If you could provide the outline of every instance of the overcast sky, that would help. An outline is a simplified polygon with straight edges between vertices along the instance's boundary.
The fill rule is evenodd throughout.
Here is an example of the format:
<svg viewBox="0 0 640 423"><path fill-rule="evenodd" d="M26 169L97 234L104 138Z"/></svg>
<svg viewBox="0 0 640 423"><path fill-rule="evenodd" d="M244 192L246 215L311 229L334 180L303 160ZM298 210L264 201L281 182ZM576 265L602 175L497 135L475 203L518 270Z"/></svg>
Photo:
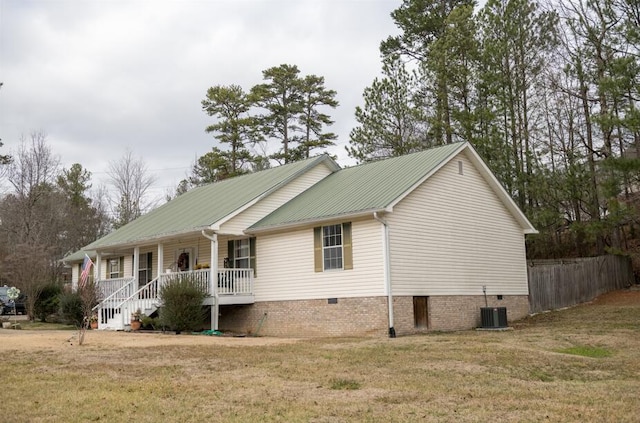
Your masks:
<svg viewBox="0 0 640 423"><path fill-rule="evenodd" d="M32 131L44 131L54 154L59 157L64 168L78 162L92 172L94 187L105 182L109 161L118 160L129 147L135 156L143 158L150 172L158 178L152 195L160 197L184 178L197 157L209 151L215 145L213 137L203 130L213 121L201 109L201 102L209 86L239 84L246 90L262 81L262 70L285 63L298 65L302 75L313 74L325 77L326 88L336 90L340 106L330 114L336 122L331 129L339 135L338 146L332 151L343 165L353 163L344 150L350 130L355 126L354 108L362 103L362 92L380 72L379 43L389 35L397 33L389 14L400 5L400 0L264 0L191 0L179 1L157 0L96 1L76 0L0 0L0 81L4 83L0 91L0 137L5 145L0 150L0 155L15 152L22 134L28 137Z"/></svg>

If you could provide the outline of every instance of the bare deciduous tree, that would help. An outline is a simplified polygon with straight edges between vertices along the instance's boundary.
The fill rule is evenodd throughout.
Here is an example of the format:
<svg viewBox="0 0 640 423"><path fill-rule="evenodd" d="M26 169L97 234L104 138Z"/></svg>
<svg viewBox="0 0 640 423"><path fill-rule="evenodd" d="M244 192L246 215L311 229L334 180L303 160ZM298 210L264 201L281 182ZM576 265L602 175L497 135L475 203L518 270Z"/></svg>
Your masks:
<svg viewBox="0 0 640 423"><path fill-rule="evenodd" d="M9 277L20 289L25 296L25 305L27 313L30 319L34 319L35 313L35 303L43 289L50 281L52 265L50 251L45 247L37 245L20 244L15 247L13 253L6 257L5 262L5 269Z"/></svg>
<svg viewBox="0 0 640 423"><path fill-rule="evenodd" d="M131 151L127 151L119 160L110 162L108 174L112 184L116 190L115 199L112 199L112 207L114 215L114 227L118 228L139 217L151 207L151 203L146 198L149 189L156 180L148 174L146 166L142 158L136 160Z"/></svg>
<svg viewBox="0 0 640 423"><path fill-rule="evenodd" d="M46 141L46 135L43 131L31 132L29 139L24 136L21 136L19 149L13 161L10 165L8 172L8 179L18 196L31 198L33 202L38 199L38 189L44 185L53 185L59 172L60 160L52 154L51 150Z"/></svg>
<svg viewBox="0 0 640 423"><path fill-rule="evenodd" d="M52 246L56 236L57 209L53 200L55 181L59 171L59 159L53 155L46 141L46 135L42 132L32 132L29 139L21 136L21 143L12 163L8 166L8 181L13 188L13 193L4 198L3 217L12 224L3 225L2 231L8 231L10 236L7 240L14 245L25 244L35 245L41 243Z"/></svg>

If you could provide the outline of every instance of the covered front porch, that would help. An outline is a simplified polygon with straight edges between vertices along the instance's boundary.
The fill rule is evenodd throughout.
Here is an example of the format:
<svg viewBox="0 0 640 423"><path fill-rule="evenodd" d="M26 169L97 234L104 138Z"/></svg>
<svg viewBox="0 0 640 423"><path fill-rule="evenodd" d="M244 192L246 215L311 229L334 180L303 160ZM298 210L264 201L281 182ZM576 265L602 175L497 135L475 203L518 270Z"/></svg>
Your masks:
<svg viewBox="0 0 640 423"><path fill-rule="evenodd" d="M219 305L233 305L250 304L254 303L255 242L254 238L223 236L223 242L218 242L217 233L209 234L204 232L200 235L178 240L172 240L152 246L135 246L129 249L122 249L115 251L97 251L95 270L96 285L99 292L100 302L94 309L98 316L98 329L124 330L130 326L132 313L138 311L149 316L159 308L161 288L166 284L186 278L193 280L207 295L203 304L211 307L211 329L218 330Z"/></svg>
<svg viewBox="0 0 640 423"><path fill-rule="evenodd" d="M193 271L164 273L141 287L137 287L138 283L136 279L132 277L113 279L98 281L97 285L101 301L94 309L98 315L98 329L124 330L131 324L131 314L137 311L149 316L156 312L161 305L160 294L162 287L167 284L186 278L194 280L207 295L202 305L211 305L213 310L220 305L237 305L254 303L253 288L253 269L226 269L217 272L216 283L211 284L211 269Z"/></svg>

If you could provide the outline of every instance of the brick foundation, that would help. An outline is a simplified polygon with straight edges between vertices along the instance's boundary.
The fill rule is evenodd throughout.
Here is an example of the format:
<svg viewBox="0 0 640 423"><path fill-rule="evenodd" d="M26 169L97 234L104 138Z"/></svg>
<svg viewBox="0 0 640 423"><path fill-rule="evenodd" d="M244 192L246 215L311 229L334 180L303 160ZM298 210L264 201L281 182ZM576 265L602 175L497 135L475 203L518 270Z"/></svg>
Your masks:
<svg viewBox="0 0 640 423"><path fill-rule="evenodd" d="M388 336L387 297L366 297L364 298L338 298L336 303L331 304L328 299L312 300L260 302L252 305L238 306L221 306L219 324L221 330L265 336L306 337L341 336L369 336L384 337ZM394 300L394 326L397 335L406 335L436 330L437 331L466 330L480 326L480 308L485 306L484 296L430 296L427 301L428 315L428 327L423 329L414 328L413 296L396 296ZM490 307L507 307L508 322L525 317L529 312L528 296L504 296L502 300L497 300L495 296L489 296L488 301Z"/></svg>
<svg viewBox="0 0 640 423"><path fill-rule="evenodd" d="M475 328L481 326L480 308L485 306L485 296L429 296L427 302L428 306L428 327L424 329L418 329L414 328L413 305L413 297L394 297L394 309L396 332L399 335L413 334L428 331L441 331L464 330ZM506 307L508 322L520 319L529 314L529 307L528 296L505 296L499 301L495 295L487 297L488 307Z"/></svg>
<svg viewBox="0 0 640 423"><path fill-rule="evenodd" d="M339 298L335 304L330 304L328 299L312 300L261 302L246 306L220 306L219 329L224 330L269 336L306 337L339 336L385 336L388 332L386 297L368 297L366 298Z"/></svg>

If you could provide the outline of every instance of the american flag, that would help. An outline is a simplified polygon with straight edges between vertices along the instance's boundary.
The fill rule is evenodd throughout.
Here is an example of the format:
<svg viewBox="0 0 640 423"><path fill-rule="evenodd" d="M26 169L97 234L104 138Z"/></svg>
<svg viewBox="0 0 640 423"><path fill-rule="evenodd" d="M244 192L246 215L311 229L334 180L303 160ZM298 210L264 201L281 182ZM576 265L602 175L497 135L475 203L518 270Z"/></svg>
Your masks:
<svg viewBox="0 0 640 423"><path fill-rule="evenodd" d="M84 259L82 266L82 269L80 277L80 287L82 288L85 286L89 276L91 267L93 263L89 256L86 253Z"/></svg>

